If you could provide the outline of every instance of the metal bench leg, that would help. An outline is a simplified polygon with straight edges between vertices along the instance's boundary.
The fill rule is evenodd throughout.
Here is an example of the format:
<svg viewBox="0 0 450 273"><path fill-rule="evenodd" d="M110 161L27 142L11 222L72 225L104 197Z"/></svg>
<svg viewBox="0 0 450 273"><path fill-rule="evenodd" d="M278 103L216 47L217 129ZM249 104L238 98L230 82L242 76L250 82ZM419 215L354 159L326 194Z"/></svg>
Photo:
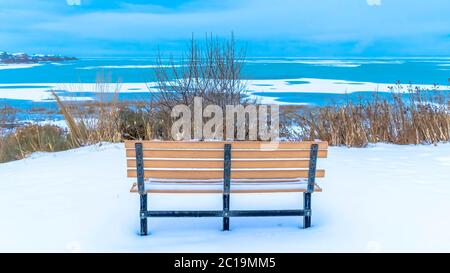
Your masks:
<svg viewBox="0 0 450 273"><path fill-rule="evenodd" d="M311 195L314 191L316 171L316 167L318 151L318 144L312 144L310 150L310 155L308 175L308 180L307 189L305 193L304 191L304 223L303 227L308 229L311 225Z"/></svg>
<svg viewBox="0 0 450 273"><path fill-rule="evenodd" d="M147 194L142 194L144 195L140 195L140 235L143 236L147 235L147 214L146 216L147 208Z"/></svg>
<svg viewBox="0 0 450 273"><path fill-rule="evenodd" d="M303 222L303 227L305 228L309 228L311 225L311 193L307 192L305 192L303 193L304 197L304 213L305 211Z"/></svg>
<svg viewBox="0 0 450 273"><path fill-rule="evenodd" d="M229 195L223 195L224 214L223 221L223 229L224 231L228 231L229 229L229 217L227 216L229 209Z"/></svg>
<svg viewBox="0 0 450 273"><path fill-rule="evenodd" d="M223 230L228 232L229 228L229 219L228 215L230 207L230 191L231 169L231 144L225 144L224 147L224 177L223 204Z"/></svg>
<svg viewBox="0 0 450 273"><path fill-rule="evenodd" d="M143 147L142 143L135 143L136 157L137 180L138 184L138 189L140 197L140 235L142 236L147 235L147 194L145 189L144 178L144 172L143 151Z"/></svg>

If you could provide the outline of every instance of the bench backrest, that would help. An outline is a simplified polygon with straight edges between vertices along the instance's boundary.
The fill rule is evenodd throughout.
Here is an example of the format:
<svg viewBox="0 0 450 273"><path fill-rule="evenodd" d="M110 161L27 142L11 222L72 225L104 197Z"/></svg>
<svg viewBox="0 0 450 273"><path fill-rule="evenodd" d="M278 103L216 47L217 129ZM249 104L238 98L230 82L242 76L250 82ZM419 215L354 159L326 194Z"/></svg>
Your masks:
<svg viewBox="0 0 450 273"><path fill-rule="evenodd" d="M323 158L327 157L328 142L315 142L311 141L297 142L280 142L275 145L269 142L251 141L239 141L234 142L216 141L125 141L127 161L127 177L137 177L137 165L135 143L142 143L144 178L197 180L212 179L224 179L224 144L231 144L231 179L279 179L308 178L313 144L317 149L317 158ZM314 177L324 177L326 171L318 169Z"/></svg>

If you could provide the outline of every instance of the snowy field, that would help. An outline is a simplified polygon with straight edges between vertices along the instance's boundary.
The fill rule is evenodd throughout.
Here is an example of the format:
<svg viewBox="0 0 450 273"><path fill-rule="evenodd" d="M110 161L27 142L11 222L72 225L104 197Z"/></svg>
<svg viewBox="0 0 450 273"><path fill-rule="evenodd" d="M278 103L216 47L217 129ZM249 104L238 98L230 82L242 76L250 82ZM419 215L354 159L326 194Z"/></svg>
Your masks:
<svg viewBox="0 0 450 273"><path fill-rule="evenodd" d="M149 237L138 237L139 220L138 215L139 200L138 195L129 193L130 185L135 180L126 178L124 149L122 144L104 144L51 154L40 153L24 160L0 164L0 251L82 251L209 252L306 252L321 251L342 252L450 251L450 216L450 144L414 146L402 146L379 144L365 149L330 148L329 158L320 161L320 167L327 169L326 178L318 181L325 192L313 194L312 203L313 207L312 228L300 229L302 217L249 218L231 218L231 232L221 232L221 218L189 218L149 219ZM149 209L221 209L222 195L197 195L155 194L149 196ZM265 209L298 208L302 206L301 194L295 193L265 194L231 195L231 209Z"/></svg>

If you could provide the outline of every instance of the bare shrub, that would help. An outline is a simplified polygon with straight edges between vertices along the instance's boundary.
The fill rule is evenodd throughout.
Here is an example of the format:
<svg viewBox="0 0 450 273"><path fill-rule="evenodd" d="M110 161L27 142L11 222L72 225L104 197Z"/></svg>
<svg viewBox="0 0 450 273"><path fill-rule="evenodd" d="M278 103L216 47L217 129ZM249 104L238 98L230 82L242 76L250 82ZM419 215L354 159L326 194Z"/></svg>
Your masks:
<svg viewBox="0 0 450 273"><path fill-rule="evenodd" d="M234 105L241 104L247 100L247 95L246 83L241 78L241 73L245 58L245 53L243 49L237 49L233 34L229 40L222 40L209 36L202 43L192 37L189 48L180 59L176 62L172 56L167 65L160 53L157 61L158 65L155 72L158 92L154 93L154 98L161 106L170 109L179 104L192 105L195 97L202 97L206 103L218 105L224 108L227 105Z"/></svg>
<svg viewBox="0 0 450 273"><path fill-rule="evenodd" d="M202 42L192 38L188 49L180 59L176 60L172 57L166 62L159 53L156 71L156 86L157 92L152 92L151 111L148 112L154 119L163 122L155 124L158 128L154 128L152 137L170 139L170 129L173 121L170 115L171 111L174 106L182 104L193 107L195 97L202 97L204 106L212 104L220 106L225 114L225 105L245 105L257 102L249 98L246 81L241 79L242 68L245 62L245 50L237 48L233 35L227 40L222 40L211 35L206 37Z"/></svg>

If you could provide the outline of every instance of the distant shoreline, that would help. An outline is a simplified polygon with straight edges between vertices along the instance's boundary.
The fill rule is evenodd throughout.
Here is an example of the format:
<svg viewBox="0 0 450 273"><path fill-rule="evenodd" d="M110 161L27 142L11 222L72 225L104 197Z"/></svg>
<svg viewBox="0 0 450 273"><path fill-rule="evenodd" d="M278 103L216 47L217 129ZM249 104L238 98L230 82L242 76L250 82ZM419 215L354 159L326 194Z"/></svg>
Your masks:
<svg viewBox="0 0 450 273"><path fill-rule="evenodd" d="M26 53L16 53L0 52L0 64L35 64L47 62L56 62L75 61L79 59L75 57L71 57L56 55L52 55L36 54L30 55Z"/></svg>

